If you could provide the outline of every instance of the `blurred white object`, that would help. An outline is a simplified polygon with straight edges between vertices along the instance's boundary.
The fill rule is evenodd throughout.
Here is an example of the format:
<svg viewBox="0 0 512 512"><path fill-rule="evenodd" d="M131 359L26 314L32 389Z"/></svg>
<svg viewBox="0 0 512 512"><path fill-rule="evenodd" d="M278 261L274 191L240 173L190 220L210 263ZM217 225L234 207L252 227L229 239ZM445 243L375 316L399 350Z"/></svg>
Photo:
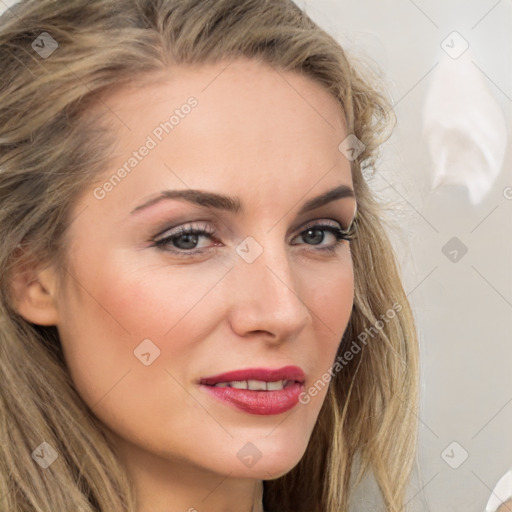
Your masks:
<svg viewBox="0 0 512 512"><path fill-rule="evenodd" d="M424 131L433 162L431 190L447 185L461 185L467 188L470 200L474 204L479 203L490 190L502 166L506 148L507 136L504 115L490 91L485 77L472 61L468 51L460 58L451 58L442 51L439 65L434 70L424 107Z"/></svg>
<svg viewBox="0 0 512 512"><path fill-rule="evenodd" d="M495 487L486 507L485 512L496 512L499 506L508 500L512 498L512 468L500 479Z"/></svg>

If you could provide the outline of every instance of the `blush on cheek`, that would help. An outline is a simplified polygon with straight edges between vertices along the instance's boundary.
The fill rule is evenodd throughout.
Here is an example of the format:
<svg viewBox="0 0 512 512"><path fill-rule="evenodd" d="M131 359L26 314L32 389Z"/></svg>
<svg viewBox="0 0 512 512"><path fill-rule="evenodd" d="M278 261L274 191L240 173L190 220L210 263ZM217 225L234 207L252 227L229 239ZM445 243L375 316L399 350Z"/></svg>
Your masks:
<svg viewBox="0 0 512 512"><path fill-rule="evenodd" d="M80 284L73 287L72 297L66 302L62 314L64 320L59 328L67 363L73 378L87 398L87 403L95 403L128 371L144 369L147 373L149 368L145 367L134 352L144 340L151 340L159 354L151 365L151 370L176 367L178 361L186 362L190 352L207 334L218 318L214 318L215 304L211 296L207 297L209 289L219 280L216 274L194 279L183 273L181 278L171 275L170 270L160 267L161 272L154 276L146 269L136 272L131 268L106 262L94 273L94 265L84 266L79 276Z"/></svg>
<svg viewBox="0 0 512 512"><path fill-rule="evenodd" d="M351 263L348 267L342 267L336 272L331 272L322 279L315 280L305 295L307 298L307 304L314 314L313 321L318 321L323 322L325 328L331 333L344 332L349 320L352 310L354 298L354 277Z"/></svg>
<svg viewBox="0 0 512 512"><path fill-rule="evenodd" d="M313 380L319 382L319 391L313 391L315 397L311 396L311 401L322 401L325 397L329 370L333 363L343 335L347 327L352 311L354 296L354 280L352 266L344 271L340 272L338 278L330 281L328 287L322 290L318 289L311 293L311 302L314 306L313 311L313 322L317 325L316 330L324 335L319 335L318 339L322 346L312 348L311 358L320 362L316 367L318 371Z"/></svg>
<svg viewBox="0 0 512 512"><path fill-rule="evenodd" d="M195 323L202 318L198 313L205 299L210 301L211 291L229 269L221 265L205 264L204 267L166 263L164 256L158 254L155 249L148 248L146 255L139 258L158 261L157 264L142 263L136 260L128 263L121 258L112 258L112 263L101 271L101 275L91 276L97 299L104 307L133 337L135 341L140 338L154 336L161 337L167 335L178 323L189 322L195 317Z"/></svg>

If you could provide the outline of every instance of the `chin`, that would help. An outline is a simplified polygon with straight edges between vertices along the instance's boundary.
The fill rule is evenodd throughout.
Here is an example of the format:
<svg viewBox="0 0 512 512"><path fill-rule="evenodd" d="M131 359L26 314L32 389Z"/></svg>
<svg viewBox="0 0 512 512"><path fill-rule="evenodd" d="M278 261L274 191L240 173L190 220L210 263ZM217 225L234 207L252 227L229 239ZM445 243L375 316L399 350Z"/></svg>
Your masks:
<svg viewBox="0 0 512 512"><path fill-rule="evenodd" d="M265 438L253 442L249 441L235 452L235 459L228 455L229 460L225 460L225 469L234 476L242 478L250 478L262 480L269 480L276 479L284 475L293 469L299 462L303 456L307 447L307 443L291 443L289 439L280 441L275 439Z"/></svg>

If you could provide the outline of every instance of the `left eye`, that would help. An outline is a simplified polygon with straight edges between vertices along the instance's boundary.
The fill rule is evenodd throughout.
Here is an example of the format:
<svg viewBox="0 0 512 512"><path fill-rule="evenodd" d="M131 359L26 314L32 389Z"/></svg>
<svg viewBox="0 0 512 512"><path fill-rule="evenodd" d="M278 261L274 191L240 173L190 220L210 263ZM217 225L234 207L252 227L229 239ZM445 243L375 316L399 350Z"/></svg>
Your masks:
<svg viewBox="0 0 512 512"><path fill-rule="evenodd" d="M302 237L304 240L309 239L311 245L318 245L325 240L325 232L330 233L335 239L335 246L342 240L351 240L349 233L345 232L340 228L335 226L329 225L318 224L309 227L300 233L299 237Z"/></svg>

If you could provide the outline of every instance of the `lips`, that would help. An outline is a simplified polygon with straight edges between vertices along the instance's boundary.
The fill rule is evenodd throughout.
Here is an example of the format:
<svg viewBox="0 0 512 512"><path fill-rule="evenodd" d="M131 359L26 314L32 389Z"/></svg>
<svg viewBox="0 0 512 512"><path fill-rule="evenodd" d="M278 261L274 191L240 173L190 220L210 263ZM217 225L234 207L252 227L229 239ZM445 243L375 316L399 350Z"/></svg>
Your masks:
<svg viewBox="0 0 512 512"><path fill-rule="evenodd" d="M277 369L271 369L259 368L233 371L200 379L200 387L216 399L243 412L256 415L271 415L284 413L298 404L300 393L304 390L305 374L298 366L289 366Z"/></svg>

